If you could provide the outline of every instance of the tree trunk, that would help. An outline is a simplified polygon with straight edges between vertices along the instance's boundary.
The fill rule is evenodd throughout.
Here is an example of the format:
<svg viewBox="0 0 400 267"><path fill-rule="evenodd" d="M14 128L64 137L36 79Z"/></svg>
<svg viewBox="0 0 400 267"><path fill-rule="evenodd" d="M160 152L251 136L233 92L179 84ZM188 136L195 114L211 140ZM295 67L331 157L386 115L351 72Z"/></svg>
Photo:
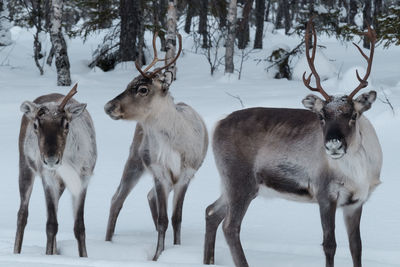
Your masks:
<svg viewBox="0 0 400 267"><path fill-rule="evenodd" d="M284 10L283 11L283 6L281 5L279 5L278 8L276 15L275 24L275 28L277 28L278 29L283 27L282 22Z"/></svg>
<svg viewBox="0 0 400 267"><path fill-rule="evenodd" d="M140 19L139 15L140 9L139 1L124 0L120 0L120 14L121 22L120 41L120 45L119 49L121 58L121 61L136 61L137 49L136 42L138 35L139 31Z"/></svg>
<svg viewBox="0 0 400 267"><path fill-rule="evenodd" d="M186 18L185 22L184 31L189 34L191 29L192 19L195 13L194 11L193 0L187 0L187 7Z"/></svg>
<svg viewBox="0 0 400 267"><path fill-rule="evenodd" d="M242 17L238 21L238 35L237 33L238 41L238 48L241 49L245 49L249 41L249 16L252 8L253 2L253 0L246 0L243 7Z"/></svg>
<svg viewBox="0 0 400 267"><path fill-rule="evenodd" d="M168 0L159 0L159 19L161 26L161 28L166 30L167 29L167 25L166 16L168 8ZM160 34L161 46L161 51L167 51L166 39L164 34Z"/></svg>
<svg viewBox="0 0 400 267"><path fill-rule="evenodd" d="M265 1L269 1L268 2L265 12L265 16L264 20L267 21L269 21L269 16L271 4L271 0L267 0Z"/></svg>
<svg viewBox="0 0 400 267"><path fill-rule="evenodd" d="M208 41L207 22L208 4L208 0L200 0L200 7L199 26L199 32L202 36L203 41L202 48L206 48L209 46Z"/></svg>
<svg viewBox="0 0 400 267"><path fill-rule="evenodd" d="M256 24L256 30L254 44L254 49L262 49L263 47L263 38L264 20L265 4L265 0L256 0L255 13L256 11L256 21L255 26Z"/></svg>
<svg viewBox="0 0 400 267"><path fill-rule="evenodd" d="M176 35L177 23L176 4L176 0L169 0L168 4L167 21L167 26L166 47L166 60L167 58L166 64L167 64L172 61L175 56L176 50ZM167 70L172 72L173 74L174 79L176 79L176 64L171 65Z"/></svg>
<svg viewBox="0 0 400 267"><path fill-rule="evenodd" d="M67 47L62 32L62 12L63 0L52 0L51 11L51 19L50 36L51 42L54 48L55 60L57 72L57 85L62 86L71 86L70 69L70 65L67 52Z"/></svg>
<svg viewBox="0 0 400 267"><path fill-rule="evenodd" d="M233 63L234 49L236 28L237 8L237 0L231 0L229 5L228 14L228 30L226 43L225 64L225 73L233 73L234 71L234 61Z"/></svg>
<svg viewBox="0 0 400 267"><path fill-rule="evenodd" d="M289 34L288 33L291 27L291 19L289 11L290 7L289 6L288 0L283 0L282 2L283 8L284 22L285 30L285 34Z"/></svg>
<svg viewBox="0 0 400 267"><path fill-rule="evenodd" d="M355 25L355 23L354 19L357 13L357 8L358 10L357 4L357 0L350 0L349 5L348 20L348 24L353 25Z"/></svg>
<svg viewBox="0 0 400 267"><path fill-rule="evenodd" d="M367 25L371 25L372 20L371 15L371 0L366 0L364 1L363 16L363 29L367 29ZM370 44L369 39L365 36L364 35L363 42L363 47L368 49L370 48Z"/></svg>
<svg viewBox="0 0 400 267"><path fill-rule="evenodd" d="M11 44L12 42L11 38L11 34L9 30L11 26L8 20L8 16L7 1L5 0L0 0L0 46L7 46Z"/></svg>
<svg viewBox="0 0 400 267"><path fill-rule="evenodd" d="M227 23L227 4L226 0L211 0L211 5L212 3L214 10L215 8L216 16L218 17L219 21L219 27L222 29L226 27Z"/></svg>
<svg viewBox="0 0 400 267"><path fill-rule="evenodd" d="M378 15L379 17L382 13L382 0L375 0L374 2L374 6L373 23L374 29L375 29L378 35L379 35L380 31L379 26Z"/></svg>

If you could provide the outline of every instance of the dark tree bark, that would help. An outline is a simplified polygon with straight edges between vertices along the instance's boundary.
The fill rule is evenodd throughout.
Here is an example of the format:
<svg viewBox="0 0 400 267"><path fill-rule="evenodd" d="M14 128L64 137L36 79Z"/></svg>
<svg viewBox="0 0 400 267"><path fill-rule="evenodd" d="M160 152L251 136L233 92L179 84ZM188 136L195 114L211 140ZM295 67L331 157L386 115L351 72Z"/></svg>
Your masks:
<svg viewBox="0 0 400 267"><path fill-rule="evenodd" d="M291 19L289 11L290 9L288 0L282 0L283 10L284 17L285 33L286 34L288 33L291 27Z"/></svg>
<svg viewBox="0 0 400 267"><path fill-rule="evenodd" d="M275 19L275 28L277 28L278 29L283 27L282 23L283 17L283 6L281 5L279 5L277 11Z"/></svg>
<svg viewBox="0 0 400 267"><path fill-rule="evenodd" d="M374 3L373 23L374 28L378 34L379 36L379 26L378 15L379 17L382 13L382 0L375 0Z"/></svg>
<svg viewBox="0 0 400 267"><path fill-rule="evenodd" d="M367 29L367 25L371 25L372 21L371 14L371 0L366 0L364 1L363 16L363 29ZM369 39L366 37L364 37L363 40L363 47L369 49L370 47Z"/></svg>
<svg viewBox="0 0 400 267"><path fill-rule="evenodd" d="M200 5L199 28L199 32L202 36L203 41L202 48L206 48L209 46L208 41L207 22L208 4L208 0L200 0Z"/></svg>
<svg viewBox="0 0 400 267"><path fill-rule="evenodd" d="M190 33L192 23L192 19L195 14L195 9L193 3L194 0L187 0L187 7L185 23L184 30L186 33Z"/></svg>
<svg viewBox="0 0 400 267"><path fill-rule="evenodd" d="M39 69L40 75L44 75L43 67L41 66L39 61L43 56L41 52L42 47L40 41L39 36L42 31L42 19L43 15L42 8L42 1L38 0L39 1L31 1L32 7L31 16L32 14L32 20L36 30L34 37L34 60L37 67Z"/></svg>
<svg viewBox="0 0 400 267"><path fill-rule="evenodd" d="M238 48L241 49L245 49L249 41L249 16L252 8L253 0L241 0L242 4L244 4L243 9L242 16L238 21L238 30L237 34L238 42Z"/></svg>
<svg viewBox="0 0 400 267"><path fill-rule="evenodd" d="M219 24L220 28L225 28L227 25L227 8L228 10L227 1L225 0L210 0L210 4L211 4L216 16L219 20Z"/></svg>
<svg viewBox="0 0 400 267"><path fill-rule="evenodd" d="M61 30L62 28L62 12L63 0L52 0L51 11L51 19L50 36L53 47L54 47L55 61L57 72L57 85L62 86L71 86L70 69L70 65L68 56L66 43Z"/></svg>
<svg viewBox="0 0 400 267"><path fill-rule="evenodd" d="M166 18L168 7L168 0L158 0L159 2L159 21L162 29L167 30L167 22ZM166 43L165 35L164 34L160 34L161 46L161 51L165 51L167 50Z"/></svg>
<svg viewBox="0 0 400 267"><path fill-rule="evenodd" d="M355 16L357 13L357 8L358 10L357 4L357 0L350 0L349 5L348 20L348 24L353 25L355 25L355 21L354 20Z"/></svg>
<svg viewBox="0 0 400 267"><path fill-rule="evenodd" d="M265 12L265 19L263 20L268 21L269 21L269 16L271 4L271 0L265 0L268 2Z"/></svg>
<svg viewBox="0 0 400 267"><path fill-rule="evenodd" d="M254 45L254 49L262 49L263 47L263 38L264 20L265 4L265 0L256 0L255 12L256 14L256 29Z"/></svg>
<svg viewBox="0 0 400 267"><path fill-rule="evenodd" d="M120 41L120 45L119 49L121 58L121 61L135 61L138 51L137 44L136 40L137 40L140 28L141 19L140 12L140 5L139 1L125 0L120 0L120 14L121 22Z"/></svg>

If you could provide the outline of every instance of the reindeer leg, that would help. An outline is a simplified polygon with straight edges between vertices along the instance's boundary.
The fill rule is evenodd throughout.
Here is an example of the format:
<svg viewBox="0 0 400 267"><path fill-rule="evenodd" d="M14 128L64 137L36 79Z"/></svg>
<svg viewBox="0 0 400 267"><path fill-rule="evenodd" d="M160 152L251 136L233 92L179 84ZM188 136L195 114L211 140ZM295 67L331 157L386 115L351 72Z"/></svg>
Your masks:
<svg viewBox="0 0 400 267"><path fill-rule="evenodd" d="M217 199L214 203L207 207L205 216L206 220L206 230L205 234L204 253L203 264L214 264L214 257L215 247L216 233L219 225L226 216L227 208L222 196Z"/></svg>
<svg viewBox="0 0 400 267"><path fill-rule="evenodd" d="M157 229L157 221L158 217L157 204L155 193L155 189L153 187L149 192L147 196L149 205L151 212L153 221L156 229Z"/></svg>
<svg viewBox="0 0 400 267"><path fill-rule="evenodd" d="M223 228L224 234L232 255L235 266L242 267L249 267L241 244L240 237L240 230L242 221L250 203L251 203L253 197L244 196L242 197L239 196L236 200L228 200L227 210L227 214L223 223Z"/></svg>
<svg viewBox="0 0 400 267"><path fill-rule="evenodd" d="M138 154L137 150L132 150L131 146L131 152L127 161L125 167L121 181L112 199L111 204L108 223L105 241L111 241L115 230L115 227L118 216L121 209L125 200L142 175L144 171L144 167L141 159Z"/></svg>
<svg viewBox="0 0 400 267"><path fill-rule="evenodd" d="M177 184L174 187L173 211L172 220L172 224L174 232L174 245L181 245L181 230L182 214L184 198L191 179L192 179L196 170L190 169L187 170L185 170L179 179Z"/></svg>
<svg viewBox="0 0 400 267"><path fill-rule="evenodd" d="M74 228L74 233L78 243L78 248L80 258L81 257L87 257L87 252L86 248L85 235L84 213L84 207L87 189L86 188L82 190L82 192L77 196L73 196L73 202L75 219Z"/></svg>
<svg viewBox="0 0 400 267"><path fill-rule="evenodd" d="M362 211L362 205L358 206L360 207L355 207L351 206L347 207L344 207L343 212L349 240L350 249L353 261L353 267L361 267L362 265L361 259L362 251L362 245L360 231L360 222Z"/></svg>
<svg viewBox="0 0 400 267"><path fill-rule="evenodd" d="M56 254L56 235L58 231L57 211L60 192L62 192L60 182L54 177L44 175L42 178L42 182L45 194L47 210L47 215L46 232L47 236L46 255L52 255Z"/></svg>
<svg viewBox="0 0 400 267"><path fill-rule="evenodd" d="M112 199L111 204L106 236L105 241L111 241L113 234L114 234L116 222L120 211L126 198L137 183L144 171L144 168L142 160L139 154L139 148L142 143L143 137L143 130L141 125L137 124L135 131L134 138L132 144L130 148L130 154L126 163L120 184Z"/></svg>
<svg viewBox="0 0 400 267"><path fill-rule="evenodd" d="M165 181L169 178L164 177L162 178L154 177L155 183L155 187L158 214L157 223L158 238L156 251L152 261L156 261L159 257L164 249L165 237L165 233L167 229L168 225L167 206L168 195L170 191L169 187Z"/></svg>
<svg viewBox="0 0 400 267"><path fill-rule="evenodd" d="M24 161L21 161L20 165L19 178L20 203L20 207L18 212L17 227L14 246L14 253L20 253L22 245L25 227L27 223L29 201L31 196L34 180L34 174Z"/></svg>
<svg viewBox="0 0 400 267"><path fill-rule="evenodd" d="M326 267L334 267L334 257L336 249L335 230L335 218L336 208L337 204L336 201L330 200L322 200L324 201L319 200L319 204L321 221L323 232L323 246L326 258Z"/></svg>

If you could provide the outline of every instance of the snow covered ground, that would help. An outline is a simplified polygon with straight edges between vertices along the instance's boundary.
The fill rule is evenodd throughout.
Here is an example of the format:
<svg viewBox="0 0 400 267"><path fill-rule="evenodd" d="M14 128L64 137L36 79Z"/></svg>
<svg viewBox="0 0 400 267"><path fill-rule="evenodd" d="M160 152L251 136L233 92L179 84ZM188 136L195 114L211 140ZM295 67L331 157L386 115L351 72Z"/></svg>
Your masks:
<svg viewBox="0 0 400 267"><path fill-rule="evenodd" d="M113 242L104 242L110 200L119 183L132 138L135 124L131 122L113 121L103 111L104 104L123 90L127 84L137 73L132 64L121 64L116 70L106 73L98 69L91 70L86 67L100 37L92 37L84 44L78 39L68 41L73 82L79 82L77 100L86 103L95 123L99 155L97 165L88 192L85 212L88 258L80 260L73 232L73 222L70 196L66 191L59 204L59 230L57 238L60 256L45 256L45 239L46 212L43 192L40 180L36 181L30 204L30 211L21 256L12 254L19 198L18 187L18 154L17 143L21 113L18 108L24 100L32 100L40 95L55 92L67 93L70 88L56 87L56 74L54 68L46 68L44 77L39 75L32 58L32 34L18 28L12 28L13 45L0 48L0 159L1 163L0 194L0 266L200 266L202 262L204 229L204 209L219 196L220 181L210 149L205 161L189 188L184 204L181 246L172 246L172 226L167 230L166 247L158 262L151 261L156 245L156 234L147 203L146 196L152 185L152 180L148 175L144 176L128 198L120 214ZM368 90L376 89L379 98L366 115L372 122L376 129L383 148L384 162L382 173L382 182L365 206L361 224L364 266L368 267L391 266L400 266L400 183L398 154L400 147L400 46L384 50L379 46L376 51ZM298 42L298 37L287 37L278 32L265 34L265 50L252 53L245 63L241 81L237 81L237 75L228 77L219 72L213 77L209 76L209 67L204 56L191 53L192 42L184 36L184 53L178 61L178 79L171 87L171 92L177 101L183 101L193 106L204 118L211 133L216 122L234 110L241 109L240 101L228 94L240 97L246 107L261 106L302 108L301 100L309 92L300 80L287 81L268 78L263 63L257 63L256 59L265 59L271 48L282 43L293 48ZM322 233L317 205L303 204L277 199L260 199L253 201L244 219L241 237L250 266L324 266L324 257L321 245ZM357 85L354 68L365 69L365 61L351 44L342 44L333 39L322 37L319 42L328 48L322 51L331 66L323 66L330 70L336 70L323 85L330 94L349 93ZM352 266L349 252L346 232L340 211L338 211L336 232L338 247L336 257L336 266ZM229 251L221 230L218 230L216 247L216 265L233 266ZM395 115L384 101L383 91L393 104ZM148 42L152 36L146 35Z"/></svg>

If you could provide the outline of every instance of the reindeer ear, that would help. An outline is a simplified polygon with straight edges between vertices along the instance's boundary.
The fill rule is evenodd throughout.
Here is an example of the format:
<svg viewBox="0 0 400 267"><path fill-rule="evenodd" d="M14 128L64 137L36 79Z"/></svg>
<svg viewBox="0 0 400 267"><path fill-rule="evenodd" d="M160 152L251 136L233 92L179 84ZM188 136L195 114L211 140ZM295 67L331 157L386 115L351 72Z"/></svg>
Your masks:
<svg viewBox="0 0 400 267"><path fill-rule="evenodd" d="M322 110L324 101L316 95L310 94L309 95L305 97L302 101L303 105L308 109L315 112L319 113Z"/></svg>
<svg viewBox="0 0 400 267"><path fill-rule="evenodd" d="M29 101L26 101L21 104L20 109L25 115L26 116L30 119L34 119L36 115L39 108L39 106L38 105L34 103Z"/></svg>
<svg viewBox="0 0 400 267"><path fill-rule="evenodd" d="M369 91L371 92L361 94L361 95L356 98L353 102L355 111L359 113L360 115L365 111L369 110L373 102L374 103L375 102L377 93L375 92L377 91Z"/></svg>
<svg viewBox="0 0 400 267"><path fill-rule="evenodd" d="M88 104L82 103L84 104L78 103L74 103L70 105L67 105L65 108L66 113L72 118L70 119L74 119L82 114L85 109L87 105Z"/></svg>

